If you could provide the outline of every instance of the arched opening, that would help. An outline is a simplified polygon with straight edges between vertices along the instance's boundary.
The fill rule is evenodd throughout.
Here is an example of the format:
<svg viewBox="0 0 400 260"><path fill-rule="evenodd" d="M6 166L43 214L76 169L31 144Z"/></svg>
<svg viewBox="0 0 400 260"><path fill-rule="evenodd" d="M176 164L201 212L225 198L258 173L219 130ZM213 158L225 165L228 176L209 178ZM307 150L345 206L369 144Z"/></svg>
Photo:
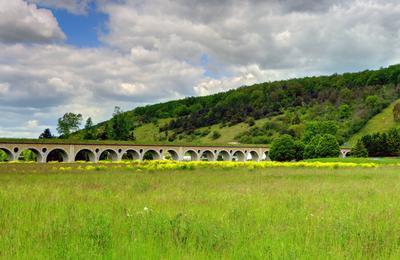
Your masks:
<svg viewBox="0 0 400 260"><path fill-rule="evenodd" d="M241 151L237 151L233 154L232 158L233 156L233 161L241 162L245 161L246 157L244 153Z"/></svg>
<svg viewBox="0 0 400 260"><path fill-rule="evenodd" d="M258 153L254 151L250 151L248 154L248 160L255 161L259 161L259 157Z"/></svg>
<svg viewBox="0 0 400 260"><path fill-rule="evenodd" d="M23 161L30 162L34 161L35 162L42 162L42 157L41 153L38 150L32 148L26 149L19 153L18 160Z"/></svg>
<svg viewBox="0 0 400 260"><path fill-rule="evenodd" d="M135 150L128 150L123 154L122 159L125 160L140 160L140 156L139 152L138 152Z"/></svg>
<svg viewBox="0 0 400 260"><path fill-rule="evenodd" d="M95 159L96 157L94 152L90 150L86 149L82 149L77 153L75 157L75 161L78 161L95 162Z"/></svg>
<svg viewBox="0 0 400 260"><path fill-rule="evenodd" d="M160 160L161 158L160 154L157 151L153 150L150 150L146 151L143 155L143 160Z"/></svg>
<svg viewBox="0 0 400 260"><path fill-rule="evenodd" d="M0 162L4 162L11 161L14 159L14 156L12 152L7 149L3 148L0 148Z"/></svg>
<svg viewBox="0 0 400 260"><path fill-rule="evenodd" d="M102 151L99 157L99 161L116 161L118 160L118 156L117 152L111 149L107 149L107 150Z"/></svg>
<svg viewBox="0 0 400 260"><path fill-rule="evenodd" d="M269 151L267 151L263 153L261 160L264 161L271 161L270 157L269 156Z"/></svg>
<svg viewBox="0 0 400 260"><path fill-rule="evenodd" d="M62 149L55 149L51 151L47 154L46 162L68 162L68 154Z"/></svg>
<svg viewBox="0 0 400 260"><path fill-rule="evenodd" d="M219 152L217 157L217 161L229 161L231 160L231 156L230 155L227 151L223 150Z"/></svg>
<svg viewBox="0 0 400 260"><path fill-rule="evenodd" d="M208 150L206 150L202 152L200 158L200 160L205 161L215 161L215 157L214 153Z"/></svg>
<svg viewBox="0 0 400 260"><path fill-rule="evenodd" d="M185 151L183 158L184 161L197 161L199 157L197 153L196 152L192 150L187 150L189 151Z"/></svg>
<svg viewBox="0 0 400 260"><path fill-rule="evenodd" d="M350 150L341 150L341 156L342 158L346 158L346 157L350 156Z"/></svg>
<svg viewBox="0 0 400 260"><path fill-rule="evenodd" d="M173 160L177 161L179 160L179 156L177 152L174 150L166 150L163 155L163 158L169 160Z"/></svg>

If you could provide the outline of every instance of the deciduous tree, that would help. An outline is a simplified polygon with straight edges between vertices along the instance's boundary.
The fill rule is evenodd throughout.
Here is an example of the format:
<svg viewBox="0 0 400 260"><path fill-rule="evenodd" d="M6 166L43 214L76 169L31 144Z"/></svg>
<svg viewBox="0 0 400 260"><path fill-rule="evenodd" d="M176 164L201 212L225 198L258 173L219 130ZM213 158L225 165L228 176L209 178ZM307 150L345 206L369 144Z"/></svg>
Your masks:
<svg viewBox="0 0 400 260"><path fill-rule="evenodd" d="M61 136L59 137L67 138L73 132L78 130L81 124L82 120L82 115L73 113L70 112L63 115L63 117L59 118L58 121L57 131L59 132Z"/></svg>

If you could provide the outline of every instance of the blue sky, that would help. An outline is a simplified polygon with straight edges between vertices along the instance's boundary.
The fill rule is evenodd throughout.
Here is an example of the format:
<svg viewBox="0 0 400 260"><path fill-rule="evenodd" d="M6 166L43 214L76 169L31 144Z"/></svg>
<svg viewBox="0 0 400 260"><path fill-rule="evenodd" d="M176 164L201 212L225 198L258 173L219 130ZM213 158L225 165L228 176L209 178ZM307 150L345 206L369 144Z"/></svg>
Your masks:
<svg viewBox="0 0 400 260"><path fill-rule="evenodd" d="M64 9L49 8L57 20L60 27L66 36L66 40L65 43L80 48L92 48L101 47L102 45L100 38L108 33L107 28L108 15L102 12L98 11L96 4L92 1L88 6L87 13L79 14L74 14ZM207 53L204 53L196 63L191 65L201 67L204 71L203 75L211 78L218 79L228 75L224 70L222 65L211 59Z"/></svg>
<svg viewBox="0 0 400 260"><path fill-rule="evenodd" d="M102 44L99 40L99 35L107 33L107 29L106 24L108 17L106 14L97 11L94 3L90 3L87 14L73 14L64 9L57 9L51 8L52 11L58 22L60 27L67 37L66 43L73 45L77 47L98 47Z"/></svg>

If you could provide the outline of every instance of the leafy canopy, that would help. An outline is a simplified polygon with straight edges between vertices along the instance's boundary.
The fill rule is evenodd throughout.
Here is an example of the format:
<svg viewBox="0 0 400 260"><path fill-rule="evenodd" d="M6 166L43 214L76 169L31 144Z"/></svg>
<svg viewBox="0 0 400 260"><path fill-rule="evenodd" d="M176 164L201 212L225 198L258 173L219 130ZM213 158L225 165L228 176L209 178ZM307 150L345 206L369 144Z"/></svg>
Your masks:
<svg viewBox="0 0 400 260"><path fill-rule="evenodd" d="M62 137L67 137L73 132L78 130L81 124L82 120L82 115L69 112L64 114L63 117L59 118L58 121L57 131L59 132Z"/></svg>

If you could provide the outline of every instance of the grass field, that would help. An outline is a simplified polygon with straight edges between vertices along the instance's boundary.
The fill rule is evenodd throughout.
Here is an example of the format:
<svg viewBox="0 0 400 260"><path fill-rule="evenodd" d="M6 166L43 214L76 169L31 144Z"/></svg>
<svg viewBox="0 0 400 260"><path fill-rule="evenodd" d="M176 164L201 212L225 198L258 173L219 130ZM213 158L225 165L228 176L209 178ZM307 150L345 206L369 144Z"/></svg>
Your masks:
<svg viewBox="0 0 400 260"><path fill-rule="evenodd" d="M204 167L146 168L139 169L139 165L107 164L96 165L86 164L67 165L63 164L4 164L0 165L0 259L104 258L143 259L199 259L222 258L245 259L284 258L317 259L334 258L398 258L400 254L400 177L399 168L393 166L359 167L348 167L343 163L336 167L313 167L311 163L301 167L273 167L257 168L244 166L224 168L216 164L209 167Z"/></svg>

